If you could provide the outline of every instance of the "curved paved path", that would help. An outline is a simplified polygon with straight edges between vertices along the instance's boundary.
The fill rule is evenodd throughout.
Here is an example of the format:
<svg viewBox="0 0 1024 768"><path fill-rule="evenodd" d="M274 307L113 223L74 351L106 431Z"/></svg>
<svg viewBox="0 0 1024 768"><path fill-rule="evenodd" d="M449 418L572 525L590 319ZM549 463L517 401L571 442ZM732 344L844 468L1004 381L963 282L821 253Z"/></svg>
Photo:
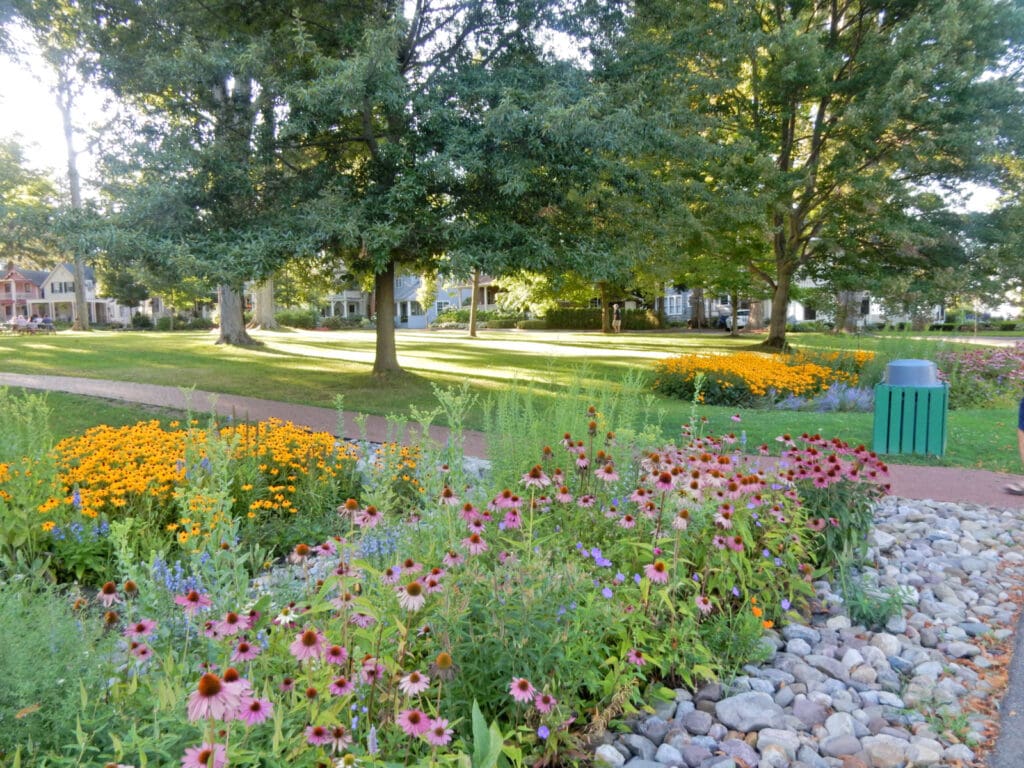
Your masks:
<svg viewBox="0 0 1024 768"><path fill-rule="evenodd" d="M203 413L213 413L245 419L259 420L274 417L319 431L338 433L339 415L332 409L168 386L121 382L75 377L0 373L0 385L59 391ZM1002 489L1008 482L1021 479L1011 475L982 470L892 464L890 468L892 491L899 498L969 503L1003 509L1024 509L1024 496L1011 496ZM367 438L376 441L390 440L387 418L378 416L366 416ZM482 433L467 430L464 434L465 453L471 456L486 457L486 445ZM355 413L346 412L343 417L345 438L362 437ZM447 431L442 427L432 427L430 434L441 443L447 440ZM410 434L416 426L409 426Z"/></svg>

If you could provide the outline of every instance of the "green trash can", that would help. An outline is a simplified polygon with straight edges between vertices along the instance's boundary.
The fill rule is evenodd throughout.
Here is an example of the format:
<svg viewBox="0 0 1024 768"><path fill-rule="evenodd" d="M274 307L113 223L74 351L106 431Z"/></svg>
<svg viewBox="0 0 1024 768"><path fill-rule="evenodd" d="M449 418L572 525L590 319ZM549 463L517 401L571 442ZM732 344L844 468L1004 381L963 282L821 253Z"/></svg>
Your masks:
<svg viewBox="0 0 1024 768"><path fill-rule="evenodd" d="M948 398L948 384L939 381L935 364L925 360L894 360L887 367L885 382L875 387L874 406L873 450L880 454L897 454L904 453L943 456L946 447Z"/></svg>

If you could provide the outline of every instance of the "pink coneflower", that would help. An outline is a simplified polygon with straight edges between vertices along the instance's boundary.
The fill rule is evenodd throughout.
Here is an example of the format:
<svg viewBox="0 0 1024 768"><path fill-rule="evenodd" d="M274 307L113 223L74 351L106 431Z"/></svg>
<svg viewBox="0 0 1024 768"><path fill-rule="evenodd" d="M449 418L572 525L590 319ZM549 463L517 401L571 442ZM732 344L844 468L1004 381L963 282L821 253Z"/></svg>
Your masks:
<svg viewBox="0 0 1024 768"><path fill-rule="evenodd" d="M238 711L238 718L250 726L259 724L267 720L273 713L273 705L271 701L266 699L250 698L243 699Z"/></svg>
<svg viewBox="0 0 1024 768"><path fill-rule="evenodd" d="M672 521L672 528L683 531L687 529L690 519L690 513L688 509L684 508L678 510Z"/></svg>
<svg viewBox="0 0 1024 768"><path fill-rule="evenodd" d="M468 552L472 555L479 555L488 550L488 545L478 533L474 533L462 540L462 544L467 548Z"/></svg>
<svg viewBox="0 0 1024 768"><path fill-rule="evenodd" d="M405 558L401 564L402 572L407 575L421 572L424 567L422 563L418 562L411 558Z"/></svg>
<svg viewBox="0 0 1024 768"><path fill-rule="evenodd" d="M590 464L589 460L586 456L585 452L581 451L577 455L575 462L577 469L581 470L585 470Z"/></svg>
<svg viewBox="0 0 1024 768"><path fill-rule="evenodd" d="M382 572L380 579L382 583L389 584L394 584L398 582L401 577L401 567L396 565L397 566L390 566Z"/></svg>
<svg viewBox="0 0 1024 768"><path fill-rule="evenodd" d="M509 529L513 530L518 529L522 526L522 518L517 509L509 509L506 513L502 522L503 529Z"/></svg>
<svg viewBox="0 0 1024 768"><path fill-rule="evenodd" d="M560 485L558 492L554 495L554 500L560 503L571 503L573 499L568 487L564 485Z"/></svg>
<svg viewBox="0 0 1024 768"><path fill-rule="evenodd" d="M557 704L557 699L548 693L539 693L534 697L533 704L540 713L545 714L550 713Z"/></svg>
<svg viewBox="0 0 1024 768"><path fill-rule="evenodd" d="M337 724L329 728L330 737L331 751L338 752L347 748L352 742L352 738L350 733L343 725Z"/></svg>
<svg viewBox="0 0 1024 768"><path fill-rule="evenodd" d="M382 517L379 511L376 507L370 505L365 508L360 510L356 515L354 519L355 524L364 528L372 528L382 521Z"/></svg>
<svg viewBox="0 0 1024 768"><path fill-rule="evenodd" d="M123 631L124 636L129 639L142 639L153 633L157 626L156 622L150 619L141 619L126 627Z"/></svg>
<svg viewBox="0 0 1024 768"><path fill-rule="evenodd" d="M424 734L426 741L433 746L443 746L449 744L453 735L453 730L448 727L449 720L442 718L436 718L429 721L428 727Z"/></svg>
<svg viewBox="0 0 1024 768"><path fill-rule="evenodd" d="M636 523L636 518L632 514L626 513L618 520L618 525L626 529L631 529L635 527Z"/></svg>
<svg viewBox="0 0 1024 768"><path fill-rule="evenodd" d="M215 623L214 628L219 636L230 636L238 634L241 631L248 628L248 621L237 613L229 610L221 620Z"/></svg>
<svg viewBox="0 0 1024 768"><path fill-rule="evenodd" d="M315 553L321 556L328 556L336 554L337 549L333 541L328 540L318 545L315 549Z"/></svg>
<svg viewBox="0 0 1024 768"><path fill-rule="evenodd" d="M330 729L324 726L318 725L309 725L305 730L307 741L310 745L316 746L329 744L332 740Z"/></svg>
<svg viewBox="0 0 1024 768"><path fill-rule="evenodd" d="M227 764L227 755L224 745L217 743L204 743L200 746L187 748L181 762L182 768L221 768Z"/></svg>
<svg viewBox="0 0 1024 768"><path fill-rule="evenodd" d="M430 727L430 720L426 714L420 710L416 709L409 709L400 712L397 722L401 729L408 735L414 737L424 734Z"/></svg>
<svg viewBox="0 0 1024 768"><path fill-rule="evenodd" d="M406 610L412 612L418 611L425 605L426 599L424 588L422 583L418 580L413 580L396 590L401 607Z"/></svg>
<svg viewBox="0 0 1024 768"><path fill-rule="evenodd" d="M596 497L590 494L585 494L577 499L577 507L586 509L593 507L596 502Z"/></svg>
<svg viewBox="0 0 1024 768"><path fill-rule="evenodd" d="M112 581L108 581L102 586L97 595L97 599L104 607L109 608L115 604L122 602L118 592L118 586Z"/></svg>
<svg viewBox="0 0 1024 768"><path fill-rule="evenodd" d="M243 639L238 642L233 651L231 658L231 662L244 662L252 660L259 656L262 650L259 645L255 645Z"/></svg>
<svg viewBox="0 0 1024 768"><path fill-rule="evenodd" d="M513 678L509 687L509 691L514 700L518 702L529 702L533 700L537 692L531 683L525 678Z"/></svg>
<svg viewBox="0 0 1024 768"><path fill-rule="evenodd" d="M354 689L354 684L348 677L342 676L338 676L332 681L328 689L331 694L335 696L343 696L351 693Z"/></svg>
<svg viewBox="0 0 1024 768"><path fill-rule="evenodd" d="M642 666L647 663L642 651L635 648L631 648L626 657L628 662L637 666Z"/></svg>
<svg viewBox="0 0 1024 768"><path fill-rule="evenodd" d="M383 664L374 660L364 663L360 673L362 681L366 684L371 685L382 679L386 670Z"/></svg>
<svg viewBox="0 0 1024 768"><path fill-rule="evenodd" d="M296 564L300 564L306 560L311 555L312 551L309 545L301 542L294 547L292 552L288 558L289 562Z"/></svg>
<svg viewBox="0 0 1024 768"><path fill-rule="evenodd" d="M152 649L144 643L138 643L134 642L131 644L130 653L133 656L141 662L146 661L152 657L153 653Z"/></svg>
<svg viewBox="0 0 1024 768"><path fill-rule="evenodd" d="M654 475L654 485L658 490L666 492L671 490L675 484L675 477L670 471L661 471Z"/></svg>
<svg viewBox="0 0 1024 768"><path fill-rule="evenodd" d="M177 596L174 599L175 604L179 605L183 608L186 615L193 616L201 611L209 608L214 603L210 598L194 590L190 590L187 594Z"/></svg>
<svg viewBox="0 0 1024 768"><path fill-rule="evenodd" d="M428 689L430 684L430 678L415 670L399 680L398 688L407 696L419 695Z"/></svg>
<svg viewBox="0 0 1024 768"><path fill-rule="evenodd" d="M744 543L742 537L738 535L726 537L726 546L731 550L735 552L742 552L744 549Z"/></svg>
<svg viewBox="0 0 1024 768"><path fill-rule="evenodd" d="M812 518L808 520L807 525L812 531L819 532L825 529L827 522L823 517L818 517L816 518Z"/></svg>
<svg viewBox="0 0 1024 768"><path fill-rule="evenodd" d="M188 720L193 721L206 719L223 720L231 719L236 711L240 702L240 698L232 688L225 685L221 678L213 673L207 672L200 678L196 690L190 695L188 705Z"/></svg>
<svg viewBox="0 0 1024 768"><path fill-rule="evenodd" d="M443 591L440 579L435 576L427 576L423 583L427 594L434 594Z"/></svg>
<svg viewBox="0 0 1024 768"><path fill-rule="evenodd" d="M613 462L609 462L596 471L596 475L598 478L606 482L614 482L619 480L619 476L615 469Z"/></svg>
<svg viewBox="0 0 1024 768"><path fill-rule="evenodd" d="M629 500L639 504L647 502L650 498L650 493L646 488L641 486L634 490L629 497Z"/></svg>
<svg viewBox="0 0 1024 768"><path fill-rule="evenodd" d="M463 556L459 553L452 550L448 550L442 559L443 564L448 568L453 568L461 565L464 561Z"/></svg>
<svg viewBox="0 0 1024 768"><path fill-rule="evenodd" d="M442 505L449 506L456 506L460 504L460 500L449 486L445 485L441 492L439 500Z"/></svg>
<svg viewBox="0 0 1024 768"><path fill-rule="evenodd" d="M702 594L695 597L695 602L697 607L702 614L706 615L710 613L712 609L712 604L709 598Z"/></svg>
<svg viewBox="0 0 1024 768"><path fill-rule="evenodd" d="M545 488L552 483L544 472L540 465L534 465L527 473L522 476L522 482L527 487Z"/></svg>
<svg viewBox="0 0 1024 768"><path fill-rule="evenodd" d="M325 648L325 638L319 631L313 628L307 628L300 633L289 647L290 652L299 662L310 659L317 659L323 656Z"/></svg>
<svg viewBox="0 0 1024 768"><path fill-rule="evenodd" d="M324 652L324 657L328 664L342 665L348 660L348 653L346 649L339 645L329 645Z"/></svg>
<svg viewBox="0 0 1024 768"><path fill-rule="evenodd" d="M668 570L667 566L663 560L658 559L652 563L645 566L645 575L649 578L652 583L667 583L668 579Z"/></svg>
<svg viewBox="0 0 1024 768"><path fill-rule="evenodd" d="M368 614L361 612L355 612L349 617L349 622L358 627L364 629L370 627L376 622L376 618Z"/></svg>
<svg viewBox="0 0 1024 768"><path fill-rule="evenodd" d="M295 682L293 678L289 677L284 677L279 685L279 689L283 692L289 692L295 690Z"/></svg>
<svg viewBox="0 0 1024 768"><path fill-rule="evenodd" d="M470 502L465 502L460 510L459 515L464 521L469 522L479 518L480 514L479 510Z"/></svg>

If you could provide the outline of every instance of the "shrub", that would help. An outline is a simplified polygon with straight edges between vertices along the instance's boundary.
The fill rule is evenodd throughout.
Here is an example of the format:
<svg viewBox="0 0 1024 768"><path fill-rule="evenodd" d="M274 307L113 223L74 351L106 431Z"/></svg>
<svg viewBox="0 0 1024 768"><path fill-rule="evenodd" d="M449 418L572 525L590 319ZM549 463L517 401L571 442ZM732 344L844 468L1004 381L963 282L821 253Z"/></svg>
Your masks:
<svg viewBox="0 0 1024 768"><path fill-rule="evenodd" d="M546 320L542 319L528 319L526 320L521 320L516 323L516 328L523 330L544 330L548 328Z"/></svg>
<svg viewBox="0 0 1024 768"><path fill-rule="evenodd" d="M152 329L154 325L151 317L138 312L133 314L131 321L131 328L138 330L147 330Z"/></svg>
<svg viewBox="0 0 1024 768"><path fill-rule="evenodd" d="M332 330L339 330L349 328L359 328L364 318L352 317L354 318L347 318L338 316L324 317L320 324L322 327Z"/></svg>
<svg viewBox="0 0 1024 768"><path fill-rule="evenodd" d="M169 316L162 316L156 320L155 326L156 330L164 332L172 330L172 318Z"/></svg>
<svg viewBox="0 0 1024 768"><path fill-rule="evenodd" d="M275 312L275 320L281 325L287 327L306 329L311 329L317 327L319 323L319 317L316 311L312 309L286 309Z"/></svg>
<svg viewBox="0 0 1024 768"><path fill-rule="evenodd" d="M1019 342L1011 347L990 347L967 345L956 345L940 350L936 356L936 362L943 378L950 383L949 404L950 409L975 407L990 408L1011 407L1019 400L1024 381L1024 343Z"/></svg>
<svg viewBox="0 0 1024 768"><path fill-rule="evenodd" d="M546 329L571 330L601 330L601 308L555 308L548 311L543 318Z"/></svg>

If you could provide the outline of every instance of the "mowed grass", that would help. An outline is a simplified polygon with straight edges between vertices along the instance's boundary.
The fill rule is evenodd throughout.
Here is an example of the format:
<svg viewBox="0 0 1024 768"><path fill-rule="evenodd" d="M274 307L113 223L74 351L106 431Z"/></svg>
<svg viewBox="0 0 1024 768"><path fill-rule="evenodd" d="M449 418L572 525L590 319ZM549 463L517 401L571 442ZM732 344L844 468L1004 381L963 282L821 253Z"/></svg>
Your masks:
<svg viewBox="0 0 1024 768"><path fill-rule="evenodd" d="M650 373L656 360L683 353L757 350L758 336L750 333L734 339L722 332L702 333L664 332L609 335L590 332L483 331L473 340L463 331L399 331L395 338L404 374L384 381L371 374L376 342L372 331L309 331L254 332L260 345L249 349L215 345L216 333L103 332L63 333L47 337L0 336L1 370L14 373L76 376L192 388L330 408L339 394L348 410L399 418L408 417L411 408L430 411L437 403L433 387L466 387L479 398L476 406L465 416L465 426L480 429L484 423L483 409L492 396L508 386L526 389L545 400L571 387L597 392L633 373ZM943 457L893 456L892 461L978 468L1015 472L1020 470L1016 447L1016 411L1005 408L950 412L947 451ZM871 445L872 413L824 413L745 409L734 423L735 409L701 406L696 411L713 433L746 433L748 450L781 434L815 433ZM888 358L929 357L944 340L933 342L900 335L841 337L822 334L793 334L794 346L840 349L876 349L880 359L869 375L876 378ZM126 423L167 414L123 404L88 405L92 399L50 393L49 402L60 415L54 426L57 435L72 434L98 423ZM655 396L665 438L673 438L694 411L690 403Z"/></svg>

